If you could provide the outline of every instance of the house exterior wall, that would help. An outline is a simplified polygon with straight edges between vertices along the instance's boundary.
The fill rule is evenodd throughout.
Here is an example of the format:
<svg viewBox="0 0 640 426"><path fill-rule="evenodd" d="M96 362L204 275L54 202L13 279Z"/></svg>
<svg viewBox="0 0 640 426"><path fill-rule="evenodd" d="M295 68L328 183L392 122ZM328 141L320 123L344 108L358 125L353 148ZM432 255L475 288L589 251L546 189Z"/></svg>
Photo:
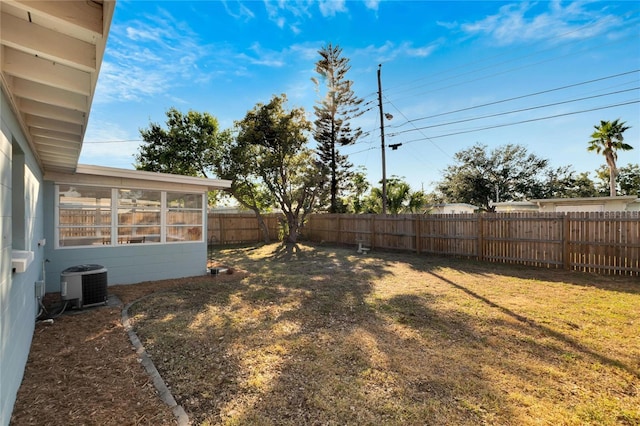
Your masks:
<svg viewBox="0 0 640 426"><path fill-rule="evenodd" d="M617 197L600 197L571 199L537 200L518 202L511 202L493 203L496 213L507 213L540 212L550 213L561 212L565 213L570 212L605 212L628 211L640 211L640 199L634 199L628 196L621 196Z"/></svg>
<svg viewBox="0 0 640 426"><path fill-rule="evenodd" d="M435 205L430 212L432 214L470 214L475 212L478 208L472 205L463 203L452 203L448 204L443 204Z"/></svg>
<svg viewBox="0 0 640 426"><path fill-rule="evenodd" d="M639 197L636 201L627 205L627 211L640 211L640 199Z"/></svg>
<svg viewBox="0 0 640 426"><path fill-rule="evenodd" d="M530 202L509 202L491 203L495 208L495 213L516 213L539 212L538 205Z"/></svg>
<svg viewBox="0 0 640 426"><path fill-rule="evenodd" d="M592 201L586 202L582 200L576 200L572 202L570 199L560 202L547 202L541 203L539 210L541 212L598 212L602 211L606 212L627 211L630 203L628 199L620 199L618 200L607 197L607 198L602 197L601 199L595 198Z"/></svg>
<svg viewBox="0 0 640 426"><path fill-rule="evenodd" d="M47 214L45 219L46 239L51 242L46 244L45 251L46 257L49 261L46 265L46 292L60 292L60 274L68 267L84 264L98 264L104 266L107 270L108 285L129 284L155 280L179 278L191 276L202 275L206 273L207 251L206 241L194 242L159 244L137 244L117 246L96 246L72 248L55 248L55 184L49 180L45 184L45 203ZM108 182L112 184L117 183L106 179L101 183ZM202 235L206 235L206 221L204 222L205 229ZM100 182L96 180L93 184Z"/></svg>
<svg viewBox="0 0 640 426"><path fill-rule="evenodd" d="M33 334L38 307L35 291L35 282L42 279L42 266L44 258L44 249L37 244L44 234L42 173L5 96L4 92L0 92L0 174L2 178L0 185L0 203L1 207L0 226L2 232L1 245L0 276L0 425L8 424L27 360ZM34 260L23 273L13 273L11 257L13 248L34 251ZM15 152L13 146L24 152L24 170L22 183L14 182L12 176L12 164ZM12 200L14 189L24 193L20 198L25 204L19 208L22 215L18 220L13 220L14 205Z"/></svg>

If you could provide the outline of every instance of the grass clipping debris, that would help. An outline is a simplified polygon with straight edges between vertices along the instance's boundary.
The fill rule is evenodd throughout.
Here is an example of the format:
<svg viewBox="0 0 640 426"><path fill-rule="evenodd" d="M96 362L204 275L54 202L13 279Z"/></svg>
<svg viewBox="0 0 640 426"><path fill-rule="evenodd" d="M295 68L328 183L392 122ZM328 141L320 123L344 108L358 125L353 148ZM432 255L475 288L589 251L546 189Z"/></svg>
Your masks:
<svg viewBox="0 0 640 426"><path fill-rule="evenodd" d="M237 247L216 250L215 259L246 273L191 282L139 301L131 309L132 324L161 374L194 424L212 425L395 424L495 424L640 425L640 342L638 337L640 289L636 278L603 277L553 270L485 264L447 258L388 253L358 254L353 250L300 245L292 257L284 260L278 244L259 247Z"/></svg>

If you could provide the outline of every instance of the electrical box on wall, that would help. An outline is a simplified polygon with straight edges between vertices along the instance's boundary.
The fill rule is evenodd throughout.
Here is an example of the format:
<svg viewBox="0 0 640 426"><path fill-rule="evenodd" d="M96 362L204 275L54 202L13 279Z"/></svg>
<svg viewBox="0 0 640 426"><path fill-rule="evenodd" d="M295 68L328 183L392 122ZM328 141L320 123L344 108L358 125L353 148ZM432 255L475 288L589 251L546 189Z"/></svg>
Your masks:
<svg viewBox="0 0 640 426"><path fill-rule="evenodd" d="M35 297L41 300L44 296L46 291L45 282L46 281L40 280L35 282Z"/></svg>

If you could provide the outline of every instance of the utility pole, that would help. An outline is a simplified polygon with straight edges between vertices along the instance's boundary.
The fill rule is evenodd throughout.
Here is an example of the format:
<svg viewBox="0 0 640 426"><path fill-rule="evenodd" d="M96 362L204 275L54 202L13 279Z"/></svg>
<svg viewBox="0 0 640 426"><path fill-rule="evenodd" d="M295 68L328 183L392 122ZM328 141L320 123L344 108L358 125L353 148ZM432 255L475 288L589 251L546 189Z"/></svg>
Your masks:
<svg viewBox="0 0 640 426"><path fill-rule="evenodd" d="M387 201L387 193L386 170L385 148L384 129L384 117L382 99L381 72L381 64L380 64L377 72L379 109L380 117L381 144L382 160L382 214L385 215L386 213Z"/></svg>

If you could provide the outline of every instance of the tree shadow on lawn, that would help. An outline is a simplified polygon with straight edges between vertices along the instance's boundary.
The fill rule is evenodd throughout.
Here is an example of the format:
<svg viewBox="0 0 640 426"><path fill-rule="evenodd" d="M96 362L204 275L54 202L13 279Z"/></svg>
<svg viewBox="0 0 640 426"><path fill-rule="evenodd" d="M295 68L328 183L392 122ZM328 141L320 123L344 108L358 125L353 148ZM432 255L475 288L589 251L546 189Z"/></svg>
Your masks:
<svg viewBox="0 0 640 426"><path fill-rule="evenodd" d="M158 367L194 422L254 424L312 424L316 423L359 424L433 424L530 423L536 417L507 395L512 391L503 382L507 376L524 386L549 388L551 396L541 395L539 407L551 409L562 393L553 376L539 370L554 369L568 352L633 372L633 368L595 351L568 336L541 325L440 274L439 257L415 260L406 255L354 256L351 250L324 248L299 251L294 260L283 261L276 250L268 261L254 261L250 255L255 249L235 250L220 259L248 270L252 273L240 282L209 286L183 295L179 310L172 310L169 302L160 308L175 312L176 317L164 319L177 335L186 328L191 330L160 356L173 360ZM399 293L383 299L374 295L373 281L392 275L395 263L404 262L489 307L496 317L483 319L458 309L441 307L442 296L426 289L421 293ZM466 262L453 262L461 273L495 275L489 268L465 267ZM527 367L527 355L537 357L542 366ZM502 333L516 337L505 345ZM490 376L489 371L500 371L503 378ZM538 279L525 273L522 278Z"/></svg>
<svg viewBox="0 0 640 426"><path fill-rule="evenodd" d="M497 309L501 312L514 319L528 329L528 332L538 335L550 336L568 346L577 352L597 360L602 363L625 370L631 374L640 378L640 371L635 368L620 361L609 357L590 348L573 338L544 325L540 324L524 315L519 314L513 310L496 303L466 287L446 278L440 274L431 271L430 274L437 278L458 289L493 308Z"/></svg>
<svg viewBox="0 0 640 426"><path fill-rule="evenodd" d="M594 287L604 290L636 294L640 294L640 281L638 277L614 275L602 275L591 273L516 264L495 263L462 258L451 256L437 256L425 254L406 253L402 254L394 253L384 253L383 256L388 259L393 258L406 262L418 271L427 271L444 267L455 269L463 273L475 274L483 276L494 275L518 278L526 280L545 281L584 287Z"/></svg>
<svg viewBox="0 0 640 426"><path fill-rule="evenodd" d="M175 325L174 334L189 328L191 336L185 340L178 339L161 355L158 367L194 422L221 423L229 420L242 424L312 424L317 422L344 424L414 424L432 420L437 423L476 424L495 415L508 420L513 414L502 395L485 379L475 359L454 357L442 347L465 346L475 339L470 320L462 315L444 320L431 303L413 295L401 295L387 302L387 307L372 301L372 281L391 273L392 263L377 259L354 257L349 253L314 250L298 262L268 262L264 265L250 265L251 259L236 259L239 265L252 267L253 273L239 283L214 285L209 288L180 294L180 309L174 310L175 316L166 318L166 330ZM140 311L170 309L170 303L152 298Z"/></svg>

